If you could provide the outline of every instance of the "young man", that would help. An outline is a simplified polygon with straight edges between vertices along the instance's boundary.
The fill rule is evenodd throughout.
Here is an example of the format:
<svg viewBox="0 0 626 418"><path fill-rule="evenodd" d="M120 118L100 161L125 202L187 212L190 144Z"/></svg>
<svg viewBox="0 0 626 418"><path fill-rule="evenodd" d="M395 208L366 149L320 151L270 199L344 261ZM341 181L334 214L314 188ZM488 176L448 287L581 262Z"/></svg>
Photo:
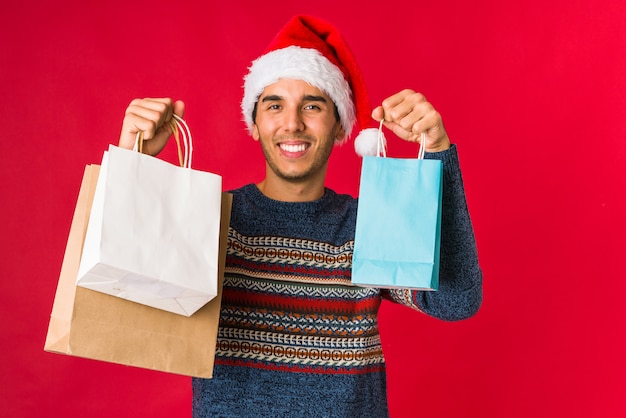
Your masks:
<svg viewBox="0 0 626 418"><path fill-rule="evenodd" d="M391 96L371 112L360 73L344 40L330 24L311 17L297 16L281 30L264 55L254 61L245 80L242 108L251 136L261 144L266 160L266 176L262 181L234 191L214 379L193 379L193 416L293 416L378 417L387 415L384 362L377 325L377 312L383 298L445 320L460 320L475 314L482 301L482 278L455 148L451 145L439 114L421 94L407 89ZM400 138L416 142L424 132L427 158L441 159L444 167L444 182L439 290L435 292L365 288L351 285L351 265L358 200L324 188L328 159L334 145L348 138L357 119L362 130L369 125L371 119L380 120ZM131 148L138 131L144 131L144 150L154 155L160 151L170 135L167 123L174 113L182 117L185 104L167 99L135 99L126 110L119 146Z"/></svg>

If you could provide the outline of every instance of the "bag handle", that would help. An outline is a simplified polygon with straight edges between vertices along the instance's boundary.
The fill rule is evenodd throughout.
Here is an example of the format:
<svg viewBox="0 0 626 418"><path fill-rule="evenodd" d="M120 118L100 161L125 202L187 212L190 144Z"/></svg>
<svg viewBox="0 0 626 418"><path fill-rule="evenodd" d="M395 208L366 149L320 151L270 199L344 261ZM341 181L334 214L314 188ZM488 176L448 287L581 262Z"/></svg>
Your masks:
<svg viewBox="0 0 626 418"><path fill-rule="evenodd" d="M175 114L173 114L173 118L168 123L176 142L179 161L179 165L184 168L191 168L191 162L193 150L193 145L191 132L186 122L182 118ZM142 154L144 132L140 130L137 134L133 150ZM181 148L180 139L181 133L185 150L183 155Z"/></svg>
<svg viewBox="0 0 626 418"><path fill-rule="evenodd" d="M382 130L384 119L381 119L380 124L378 129L377 140L377 156L380 157L386 158L386 140ZM420 139L420 145L418 153L417 159L420 160L424 159L425 147L426 134L422 131Z"/></svg>

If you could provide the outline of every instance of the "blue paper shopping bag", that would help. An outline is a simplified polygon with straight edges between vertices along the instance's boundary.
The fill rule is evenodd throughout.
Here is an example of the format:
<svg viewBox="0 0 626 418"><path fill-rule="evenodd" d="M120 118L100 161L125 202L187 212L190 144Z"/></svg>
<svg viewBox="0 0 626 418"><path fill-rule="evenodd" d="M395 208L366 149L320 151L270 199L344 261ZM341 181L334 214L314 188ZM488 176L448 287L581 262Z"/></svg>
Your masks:
<svg viewBox="0 0 626 418"><path fill-rule="evenodd" d="M363 157L352 268L352 283L358 285L391 288L397 287L430 290L438 290L442 186L442 162L438 160L423 160L423 151L418 159L403 159L369 156Z"/></svg>

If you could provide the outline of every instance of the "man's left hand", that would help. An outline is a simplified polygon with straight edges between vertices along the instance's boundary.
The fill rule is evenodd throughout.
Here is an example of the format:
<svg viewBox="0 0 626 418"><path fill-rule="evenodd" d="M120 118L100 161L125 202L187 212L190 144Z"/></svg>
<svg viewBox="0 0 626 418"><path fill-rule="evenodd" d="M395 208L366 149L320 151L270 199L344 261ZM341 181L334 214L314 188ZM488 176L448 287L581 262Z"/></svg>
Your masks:
<svg viewBox="0 0 626 418"><path fill-rule="evenodd" d="M379 122L384 117L384 125L400 138L412 142L420 142L421 134L425 132L425 152L437 152L446 150L450 148L450 141L444 127L441 116L422 94L406 89L385 99L382 104L373 110L372 117Z"/></svg>

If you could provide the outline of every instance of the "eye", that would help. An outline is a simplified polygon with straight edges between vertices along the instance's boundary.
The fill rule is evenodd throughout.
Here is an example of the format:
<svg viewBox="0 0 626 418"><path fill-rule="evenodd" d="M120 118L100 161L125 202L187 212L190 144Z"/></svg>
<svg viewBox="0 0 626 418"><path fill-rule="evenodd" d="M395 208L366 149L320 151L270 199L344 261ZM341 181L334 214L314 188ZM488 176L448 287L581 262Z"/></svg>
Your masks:
<svg viewBox="0 0 626 418"><path fill-rule="evenodd" d="M308 110L321 110L321 107L319 105L315 104L309 104L303 107L305 108L303 109Z"/></svg>

